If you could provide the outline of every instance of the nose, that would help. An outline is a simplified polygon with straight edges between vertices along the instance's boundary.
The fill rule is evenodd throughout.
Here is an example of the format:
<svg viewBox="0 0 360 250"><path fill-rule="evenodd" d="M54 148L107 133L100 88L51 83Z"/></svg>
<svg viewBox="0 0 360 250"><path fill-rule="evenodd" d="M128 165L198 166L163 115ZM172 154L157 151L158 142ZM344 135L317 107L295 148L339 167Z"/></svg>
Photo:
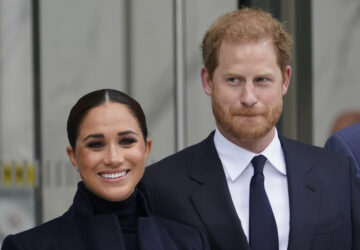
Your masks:
<svg viewBox="0 0 360 250"><path fill-rule="evenodd" d="M104 159L104 164L107 166L114 167L118 167L123 161L123 155L121 150L117 145L113 145L111 144L106 151Z"/></svg>
<svg viewBox="0 0 360 250"><path fill-rule="evenodd" d="M240 97L242 105L250 107L256 104L257 102L257 96L256 98L255 88L253 83L247 82L243 87L241 90L241 95Z"/></svg>

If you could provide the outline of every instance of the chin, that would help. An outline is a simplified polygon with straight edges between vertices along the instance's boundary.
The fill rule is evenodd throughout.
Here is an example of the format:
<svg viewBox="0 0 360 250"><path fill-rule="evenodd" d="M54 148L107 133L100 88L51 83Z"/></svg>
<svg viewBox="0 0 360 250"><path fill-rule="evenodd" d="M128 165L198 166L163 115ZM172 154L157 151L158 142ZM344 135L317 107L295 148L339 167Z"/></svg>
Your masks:
<svg viewBox="0 0 360 250"><path fill-rule="evenodd" d="M256 124L252 125L248 125L244 126L244 124L240 125L240 123L238 126L234 127L230 127L224 130L233 137L243 141L248 141L260 139L264 137L270 133L273 127L274 126L256 126Z"/></svg>

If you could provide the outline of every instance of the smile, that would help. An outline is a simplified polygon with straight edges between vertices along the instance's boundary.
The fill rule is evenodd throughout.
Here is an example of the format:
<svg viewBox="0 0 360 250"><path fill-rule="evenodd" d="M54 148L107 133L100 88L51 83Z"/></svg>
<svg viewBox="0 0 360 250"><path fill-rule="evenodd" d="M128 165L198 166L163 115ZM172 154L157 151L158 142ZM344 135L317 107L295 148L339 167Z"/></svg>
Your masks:
<svg viewBox="0 0 360 250"><path fill-rule="evenodd" d="M100 173L100 176L106 179L114 179L122 177L126 175L128 171L126 170L118 173Z"/></svg>

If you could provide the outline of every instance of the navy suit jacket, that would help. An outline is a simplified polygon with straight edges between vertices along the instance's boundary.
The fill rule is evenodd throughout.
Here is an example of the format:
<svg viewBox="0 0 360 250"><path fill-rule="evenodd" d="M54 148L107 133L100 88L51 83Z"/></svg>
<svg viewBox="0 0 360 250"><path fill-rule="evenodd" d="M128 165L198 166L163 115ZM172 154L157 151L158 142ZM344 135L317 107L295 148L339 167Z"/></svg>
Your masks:
<svg viewBox="0 0 360 250"><path fill-rule="evenodd" d="M78 191L75 196L73 205L70 208L64 215L27 231L6 237L2 246L2 250L106 250L125 250L125 246L120 224L115 214L94 215L92 207L84 195ZM209 248L207 240L203 233L198 230L191 227L162 218L148 214L148 216L140 217L138 224L138 236L141 250L186 250L201 249L208 250Z"/></svg>
<svg viewBox="0 0 360 250"><path fill-rule="evenodd" d="M287 171L290 208L290 229L288 250L351 250L360 250L360 183L355 174L355 169L350 158L336 153L331 153L326 150L281 137L280 139L285 156ZM221 162L218 156L213 140L214 133L211 133L208 138L198 144L189 147L146 168L144 179L151 204L154 213L170 219L198 227L207 233L212 249L233 250L250 249L232 201Z"/></svg>
<svg viewBox="0 0 360 250"><path fill-rule="evenodd" d="M325 149L326 148L333 151L340 152L344 153L350 156L353 160L358 172L358 175L360 175L360 123L356 124L338 131L329 137L325 145Z"/></svg>

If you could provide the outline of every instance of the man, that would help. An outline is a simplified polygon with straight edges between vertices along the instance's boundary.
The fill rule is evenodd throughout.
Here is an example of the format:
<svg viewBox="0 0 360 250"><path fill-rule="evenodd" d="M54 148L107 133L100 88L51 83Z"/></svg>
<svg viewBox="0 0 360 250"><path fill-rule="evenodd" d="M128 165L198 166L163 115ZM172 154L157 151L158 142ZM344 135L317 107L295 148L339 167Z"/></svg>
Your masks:
<svg viewBox="0 0 360 250"><path fill-rule="evenodd" d="M354 162L358 172L358 176L360 176L360 122L350 126L342 129L336 132L327 139L325 146L325 148L334 151L344 153L348 155L352 158Z"/></svg>
<svg viewBox="0 0 360 250"><path fill-rule="evenodd" d="M189 147L147 168L144 179L154 213L200 228L207 233L213 249L231 250L236 249L268 250L273 249L307 250L328 249L360 249L360 202L359 181L355 176L355 170L349 158L278 136L275 126L282 111L282 97L286 94L291 76L290 55L291 39L279 22L266 12L246 8L224 15L215 21L205 35L202 45L204 66L201 70L202 85L205 93L211 97L212 108L216 122L216 130L200 143Z"/></svg>
<svg viewBox="0 0 360 250"><path fill-rule="evenodd" d="M339 114L332 125L331 131L331 135L339 130L340 130L360 122L360 111L345 111Z"/></svg>

